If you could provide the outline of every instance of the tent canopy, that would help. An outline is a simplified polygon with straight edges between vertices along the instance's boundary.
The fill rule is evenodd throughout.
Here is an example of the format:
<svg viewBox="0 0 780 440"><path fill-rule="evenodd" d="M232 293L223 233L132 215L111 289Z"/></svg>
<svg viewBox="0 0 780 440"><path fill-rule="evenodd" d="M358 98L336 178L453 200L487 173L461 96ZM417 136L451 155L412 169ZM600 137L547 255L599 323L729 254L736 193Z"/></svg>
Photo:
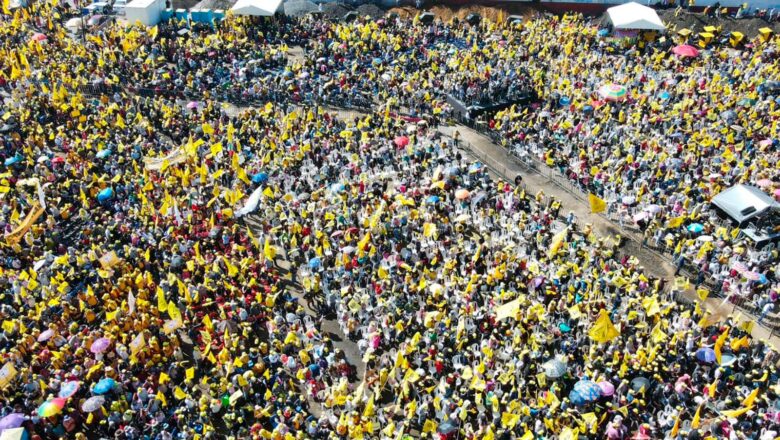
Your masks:
<svg viewBox="0 0 780 440"><path fill-rule="evenodd" d="M758 188L752 186L741 184L737 185L725 190L713 197L712 203L739 224L752 219L762 214L771 209L779 209L780 205L771 197Z"/></svg>
<svg viewBox="0 0 780 440"><path fill-rule="evenodd" d="M235 5L230 9L237 15L266 16L272 16L280 10L282 4L282 0L238 0Z"/></svg>
<svg viewBox="0 0 780 440"><path fill-rule="evenodd" d="M651 8L635 2L630 2L607 9L607 14L612 24L615 29L632 30L654 30L661 31L665 30L665 26L655 11Z"/></svg>

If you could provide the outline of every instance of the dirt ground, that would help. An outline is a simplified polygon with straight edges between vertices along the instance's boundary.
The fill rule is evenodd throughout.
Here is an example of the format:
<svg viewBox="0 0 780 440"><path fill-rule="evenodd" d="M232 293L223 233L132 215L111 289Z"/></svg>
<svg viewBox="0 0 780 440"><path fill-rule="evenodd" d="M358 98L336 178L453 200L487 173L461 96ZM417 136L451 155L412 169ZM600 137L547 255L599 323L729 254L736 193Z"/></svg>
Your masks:
<svg viewBox="0 0 780 440"><path fill-rule="evenodd" d="M767 26L776 33L780 32L780 22L776 22L770 23L763 19L759 18L750 18L736 19L729 17L718 18L708 16L702 13L692 13L685 11L678 11L673 9L659 11L659 16L672 32L685 28L692 30L695 34L703 31L704 26L722 26L721 33L741 32L747 37L751 39L758 35L758 30Z"/></svg>

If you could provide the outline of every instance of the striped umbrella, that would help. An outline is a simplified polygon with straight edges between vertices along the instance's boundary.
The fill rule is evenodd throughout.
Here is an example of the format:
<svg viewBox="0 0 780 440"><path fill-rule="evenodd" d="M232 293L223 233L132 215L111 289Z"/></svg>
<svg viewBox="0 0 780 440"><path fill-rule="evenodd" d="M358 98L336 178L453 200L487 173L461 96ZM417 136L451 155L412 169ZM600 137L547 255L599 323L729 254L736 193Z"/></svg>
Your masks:
<svg viewBox="0 0 780 440"><path fill-rule="evenodd" d="M743 276L747 279L753 281L757 281L761 279L761 274L758 273L754 271L751 271L743 273Z"/></svg>
<svg viewBox="0 0 780 440"><path fill-rule="evenodd" d="M599 93L602 98L609 101L618 101L624 99L627 95L627 91L626 87L615 83L611 83L603 86L599 89Z"/></svg>
<svg viewBox="0 0 780 440"><path fill-rule="evenodd" d="M739 273L743 273L748 271L748 268L744 263L740 262L736 262L732 265L732 269L733 269Z"/></svg>
<svg viewBox="0 0 780 440"><path fill-rule="evenodd" d="M55 398L45 402L38 407L37 413L39 417L50 417L60 413L64 407L66 402L66 398Z"/></svg>

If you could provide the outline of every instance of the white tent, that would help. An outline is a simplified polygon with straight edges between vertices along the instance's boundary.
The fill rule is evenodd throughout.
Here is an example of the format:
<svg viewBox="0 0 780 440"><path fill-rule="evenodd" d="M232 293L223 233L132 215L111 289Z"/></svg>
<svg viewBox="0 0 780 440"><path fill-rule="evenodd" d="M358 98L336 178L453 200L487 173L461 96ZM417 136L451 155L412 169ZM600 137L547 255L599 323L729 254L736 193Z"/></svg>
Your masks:
<svg viewBox="0 0 780 440"><path fill-rule="evenodd" d="M656 11L651 8L635 2L631 2L607 9L608 16L614 28L620 30L653 30L662 31L666 29Z"/></svg>
<svg viewBox="0 0 780 440"><path fill-rule="evenodd" d="M231 10L234 14L239 15L266 16L272 16L281 9L282 0L238 0Z"/></svg>

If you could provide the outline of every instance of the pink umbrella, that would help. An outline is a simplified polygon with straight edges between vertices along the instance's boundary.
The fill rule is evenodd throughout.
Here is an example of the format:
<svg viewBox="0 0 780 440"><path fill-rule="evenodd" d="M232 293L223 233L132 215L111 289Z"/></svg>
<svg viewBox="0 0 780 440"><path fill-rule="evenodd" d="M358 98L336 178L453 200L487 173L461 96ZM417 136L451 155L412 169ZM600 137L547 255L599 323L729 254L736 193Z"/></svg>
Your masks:
<svg viewBox="0 0 780 440"><path fill-rule="evenodd" d="M774 190L774 194L776 197L780 197L780 188Z"/></svg>
<svg viewBox="0 0 780 440"><path fill-rule="evenodd" d="M37 339L38 342L43 342L47 341L54 335L54 331L50 329L48 329L40 334Z"/></svg>
<svg viewBox="0 0 780 440"><path fill-rule="evenodd" d="M409 143L409 138L405 136L399 136L394 139L394 141L395 145L400 148L403 147L407 146Z"/></svg>
<svg viewBox="0 0 780 440"><path fill-rule="evenodd" d="M672 51L675 54L682 57L695 57L699 55L699 50L694 47L690 45L680 45L673 48Z"/></svg>
<svg viewBox="0 0 780 440"><path fill-rule="evenodd" d="M743 263L739 262L737 262L732 265L732 269L736 270L739 273L743 273L748 271L748 270L747 266Z"/></svg>
<svg viewBox="0 0 780 440"><path fill-rule="evenodd" d="M47 36L41 33L36 33L30 38L34 41L42 42L47 40Z"/></svg>
<svg viewBox="0 0 780 440"><path fill-rule="evenodd" d="M198 108L198 102L194 101L192 101L188 103L186 107L189 109L194 109Z"/></svg>
<svg viewBox="0 0 780 440"><path fill-rule="evenodd" d="M772 181L772 180L764 178L765 179L761 179L756 182L757 186L764 188L771 186L773 182Z"/></svg>
<svg viewBox="0 0 780 440"><path fill-rule="evenodd" d="M614 385L607 381L600 381L602 382L598 382L598 385L601 390L603 396L609 397L614 395L615 389Z"/></svg>
<svg viewBox="0 0 780 440"><path fill-rule="evenodd" d="M757 281L761 278L761 274L758 273L754 271L751 271L743 273L743 276L747 279L753 281Z"/></svg>
<svg viewBox="0 0 780 440"><path fill-rule="evenodd" d="M98 339L93 342L90 348L91 352L96 354L105 352L107 350L111 343L110 339L104 337Z"/></svg>

